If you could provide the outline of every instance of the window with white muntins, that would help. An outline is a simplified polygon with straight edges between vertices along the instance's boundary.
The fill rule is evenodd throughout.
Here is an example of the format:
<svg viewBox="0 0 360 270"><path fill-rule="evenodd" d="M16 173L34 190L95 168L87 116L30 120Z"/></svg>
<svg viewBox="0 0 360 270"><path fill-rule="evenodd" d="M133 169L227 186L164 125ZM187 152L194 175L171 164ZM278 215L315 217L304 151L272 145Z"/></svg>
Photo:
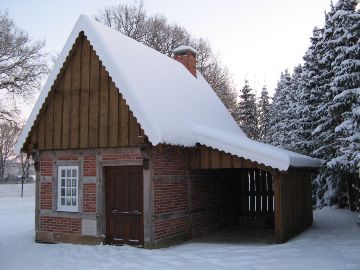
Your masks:
<svg viewBox="0 0 360 270"><path fill-rule="evenodd" d="M78 166L58 166L58 201L57 210L60 211L74 212L78 212L78 191L79 171Z"/></svg>

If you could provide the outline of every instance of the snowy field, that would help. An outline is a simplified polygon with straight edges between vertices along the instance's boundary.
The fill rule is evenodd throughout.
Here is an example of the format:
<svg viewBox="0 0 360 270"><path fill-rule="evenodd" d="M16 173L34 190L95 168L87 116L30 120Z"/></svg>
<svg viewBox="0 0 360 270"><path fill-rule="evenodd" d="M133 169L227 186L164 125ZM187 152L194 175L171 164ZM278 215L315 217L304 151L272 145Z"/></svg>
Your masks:
<svg viewBox="0 0 360 270"><path fill-rule="evenodd" d="M286 244L280 245L254 244L216 244L196 242L185 244L170 248L157 250L146 250L125 246L121 247L109 246L83 246L67 244L38 244L34 242L34 184L26 184L25 189L25 198L20 198L20 185L0 185L0 270L25 269L131 269L230 269L344 269L360 269L360 227L356 225L356 215L346 210L339 210L331 208L326 208L314 213L315 222L312 228Z"/></svg>

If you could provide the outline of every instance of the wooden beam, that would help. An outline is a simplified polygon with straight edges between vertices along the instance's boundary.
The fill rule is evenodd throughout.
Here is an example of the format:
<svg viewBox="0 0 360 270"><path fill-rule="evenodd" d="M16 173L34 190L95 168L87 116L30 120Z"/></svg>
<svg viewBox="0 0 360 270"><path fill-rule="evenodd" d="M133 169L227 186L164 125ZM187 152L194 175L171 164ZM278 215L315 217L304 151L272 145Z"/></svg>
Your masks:
<svg viewBox="0 0 360 270"><path fill-rule="evenodd" d="M119 134L118 133L119 129L118 124L119 126L119 93L114 83L115 82L110 81L109 98L109 146L112 147L116 147L118 144L118 138Z"/></svg>
<svg viewBox="0 0 360 270"><path fill-rule="evenodd" d="M90 78L90 45L89 41L84 39L82 44L81 65L81 85L80 108L80 137L79 148L89 148L89 100Z"/></svg>
<svg viewBox="0 0 360 270"><path fill-rule="evenodd" d="M211 167L212 169L216 169L220 168L220 152L216 149L211 149L210 154L211 163Z"/></svg>
<svg viewBox="0 0 360 270"><path fill-rule="evenodd" d="M80 113L80 101L81 79L81 51L82 49L80 41L76 49L72 59L72 66L71 89L71 100L70 105L71 103L70 112L70 148L79 148L79 131L80 129L79 125Z"/></svg>
<svg viewBox="0 0 360 270"><path fill-rule="evenodd" d="M107 147L108 145L108 129L109 129L108 125L109 95L109 79L108 74L103 65L101 63L100 72L100 105L99 124L98 129L99 127L99 147Z"/></svg>
<svg viewBox="0 0 360 270"><path fill-rule="evenodd" d="M274 196L275 206L274 210L275 226L275 239L277 243L283 243L286 241L284 223L284 207L283 196L284 198L283 191L283 179L281 175L279 174L275 174L277 175L273 175L274 183Z"/></svg>
<svg viewBox="0 0 360 270"><path fill-rule="evenodd" d="M89 102L89 148L93 148L98 146L99 128L99 71L99 61L97 56L95 52L91 46L90 65L90 69Z"/></svg>

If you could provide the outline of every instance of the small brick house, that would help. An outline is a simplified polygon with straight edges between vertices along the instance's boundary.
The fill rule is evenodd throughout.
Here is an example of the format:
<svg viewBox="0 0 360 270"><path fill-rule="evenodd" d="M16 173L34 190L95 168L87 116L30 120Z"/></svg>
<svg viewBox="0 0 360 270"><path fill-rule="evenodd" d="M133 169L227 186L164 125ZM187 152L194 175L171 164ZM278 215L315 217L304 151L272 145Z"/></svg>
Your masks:
<svg viewBox="0 0 360 270"><path fill-rule="evenodd" d="M185 45L174 50L174 59L161 54L85 16L80 16L45 85L17 143L17 149L32 155L36 170L36 197L35 220L36 242L48 242L127 244L149 248L171 245L243 222L272 227L277 242L281 243L310 226L312 221L311 187L310 174L320 166L320 161L248 139L241 130L208 84L196 69L196 51Z"/></svg>

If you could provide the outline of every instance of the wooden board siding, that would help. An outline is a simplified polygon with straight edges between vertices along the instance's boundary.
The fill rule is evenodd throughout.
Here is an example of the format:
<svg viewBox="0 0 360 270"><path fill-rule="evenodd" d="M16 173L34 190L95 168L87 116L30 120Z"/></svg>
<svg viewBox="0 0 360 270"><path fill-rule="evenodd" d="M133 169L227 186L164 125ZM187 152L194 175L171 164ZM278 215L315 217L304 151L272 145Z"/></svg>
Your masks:
<svg viewBox="0 0 360 270"><path fill-rule="evenodd" d="M311 171L300 169L290 168L287 173L279 174L275 177L274 183L275 213L275 235L277 243L282 243L311 226L313 220L311 190Z"/></svg>
<svg viewBox="0 0 360 270"><path fill-rule="evenodd" d="M243 168L256 168L273 173L274 169L243 158L238 157L225 152L202 145L198 145L197 147L193 148L189 151L189 161L190 169L220 169Z"/></svg>
<svg viewBox="0 0 360 270"><path fill-rule="evenodd" d="M80 34L74 45L49 94L37 118L23 147L25 151L34 148L41 150L73 149L107 147L130 146L140 145L144 138L144 133L141 129L139 124L106 70L90 43L83 34Z"/></svg>

